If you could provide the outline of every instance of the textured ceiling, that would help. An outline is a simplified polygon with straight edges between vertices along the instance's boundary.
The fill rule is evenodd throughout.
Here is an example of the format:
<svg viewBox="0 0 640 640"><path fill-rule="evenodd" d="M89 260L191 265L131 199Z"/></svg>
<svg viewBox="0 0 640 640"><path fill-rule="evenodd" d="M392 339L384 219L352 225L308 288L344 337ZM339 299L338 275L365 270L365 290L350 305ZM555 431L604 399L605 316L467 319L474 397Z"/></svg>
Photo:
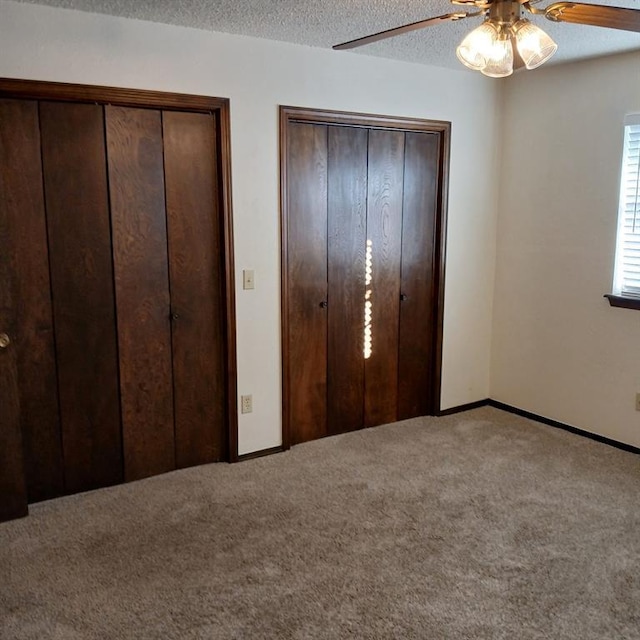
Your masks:
<svg viewBox="0 0 640 640"><path fill-rule="evenodd" d="M460 10L445 0L179 0L34 0L19 0L35 3L138 19L328 48L335 44L407 23ZM463 68L455 57L455 47L467 32L480 23L480 17L452 23L446 23L363 47L353 52L459 69ZM580 25L551 23L543 17L530 18L546 30L560 46L552 62L561 62L631 50L640 50L640 33L635 33ZM598 0L602 4L640 9L640 0ZM546 7L550 0L537 6ZM351 55L342 51L339 55Z"/></svg>

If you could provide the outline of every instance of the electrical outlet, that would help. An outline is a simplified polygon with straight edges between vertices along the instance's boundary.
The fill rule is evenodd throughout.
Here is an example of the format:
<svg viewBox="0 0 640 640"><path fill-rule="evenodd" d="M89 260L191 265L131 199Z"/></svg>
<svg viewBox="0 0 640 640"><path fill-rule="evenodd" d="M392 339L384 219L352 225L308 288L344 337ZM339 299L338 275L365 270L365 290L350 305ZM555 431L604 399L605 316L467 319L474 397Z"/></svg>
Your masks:
<svg viewBox="0 0 640 640"><path fill-rule="evenodd" d="M252 413L252 395L241 395L241 410L242 414Z"/></svg>
<svg viewBox="0 0 640 640"><path fill-rule="evenodd" d="M243 270L243 286L244 290L254 290L255 286L254 270Z"/></svg>
<svg viewBox="0 0 640 640"><path fill-rule="evenodd" d="M636 401L635 405L636 411L640 411L640 393L637 393L636 396Z"/></svg>

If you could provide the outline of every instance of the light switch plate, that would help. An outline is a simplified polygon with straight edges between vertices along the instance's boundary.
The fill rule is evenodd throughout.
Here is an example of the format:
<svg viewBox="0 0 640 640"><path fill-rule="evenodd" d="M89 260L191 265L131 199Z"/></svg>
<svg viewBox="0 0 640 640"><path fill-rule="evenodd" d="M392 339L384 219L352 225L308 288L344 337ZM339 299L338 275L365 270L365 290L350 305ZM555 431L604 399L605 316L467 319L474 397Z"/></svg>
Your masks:
<svg viewBox="0 0 640 640"><path fill-rule="evenodd" d="M255 287L254 270L243 270L243 286L244 290L253 290Z"/></svg>

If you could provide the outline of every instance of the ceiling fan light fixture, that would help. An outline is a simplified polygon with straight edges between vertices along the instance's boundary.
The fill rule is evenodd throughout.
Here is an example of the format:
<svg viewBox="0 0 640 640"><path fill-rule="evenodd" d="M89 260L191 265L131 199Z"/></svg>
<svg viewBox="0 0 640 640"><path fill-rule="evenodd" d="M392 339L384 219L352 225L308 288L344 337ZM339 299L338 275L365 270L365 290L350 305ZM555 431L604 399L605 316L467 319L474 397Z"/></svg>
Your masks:
<svg viewBox="0 0 640 640"><path fill-rule="evenodd" d="M512 43L509 34L501 33L493 42L490 49L485 55L486 65L480 69L481 73L490 77L499 78L508 76L513 73L513 63L514 59Z"/></svg>
<svg viewBox="0 0 640 640"><path fill-rule="evenodd" d="M498 38L498 31L494 25L489 21L485 21L484 23L469 33L463 40L456 50L456 54L459 60L467 67L473 70L482 70L485 66L487 62L486 56L491 52L494 41Z"/></svg>
<svg viewBox="0 0 640 640"><path fill-rule="evenodd" d="M513 28L515 35L517 49L525 64L527 69L535 69L550 59L557 50L558 46L547 33L527 20L523 19L517 22Z"/></svg>
<svg viewBox="0 0 640 640"><path fill-rule="evenodd" d="M524 9L531 14L543 16L553 22L581 24L640 33L640 9L617 7L607 5L567 0L554 1L543 10L532 6L542 0L450 0L454 4L472 7L477 11L454 12L413 22L345 42L332 48L341 50L354 48L435 25L485 15L484 24L469 33L456 49L457 57L463 65L491 77L504 77L513 73L514 53L517 53L516 68L524 66L528 69L535 69L551 58L557 50L557 45L544 31L521 17Z"/></svg>

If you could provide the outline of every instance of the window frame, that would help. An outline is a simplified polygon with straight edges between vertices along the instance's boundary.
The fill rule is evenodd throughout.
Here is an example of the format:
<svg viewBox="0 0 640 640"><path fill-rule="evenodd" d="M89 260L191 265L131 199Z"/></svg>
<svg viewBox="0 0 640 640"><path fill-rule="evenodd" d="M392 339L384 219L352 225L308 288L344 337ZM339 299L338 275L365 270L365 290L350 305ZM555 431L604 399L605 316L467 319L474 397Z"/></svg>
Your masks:
<svg viewBox="0 0 640 640"><path fill-rule="evenodd" d="M613 293L605 295L611 306L631 309L640 310L640 292L637 296L625 294L621 287L623 264L623 251L622 247L624 231L624 218L626 210L626 201L624 197L627 158L629 152L630 140L628 136L628 127L634 127L640 129L640 113L631 113L624 118L623 133L623 145L621 163L620 180L616 237L616 244L613 281ZM640 173L637 178L640 187Z"/></svg>

